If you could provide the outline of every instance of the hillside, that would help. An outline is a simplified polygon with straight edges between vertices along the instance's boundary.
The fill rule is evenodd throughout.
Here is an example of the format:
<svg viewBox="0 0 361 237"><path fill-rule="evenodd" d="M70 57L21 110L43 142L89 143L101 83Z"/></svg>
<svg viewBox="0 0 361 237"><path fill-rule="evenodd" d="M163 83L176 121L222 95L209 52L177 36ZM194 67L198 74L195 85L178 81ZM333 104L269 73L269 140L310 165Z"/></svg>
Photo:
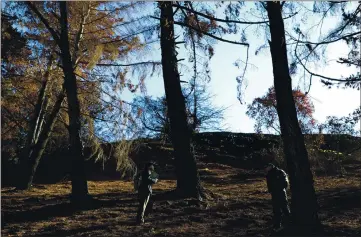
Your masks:
<svg viewBox="0 0 361 237"><path fill-rule="evenodd" d="M2 188L2 236L142 236L272 236L271 225L272 212L270 196L266 191L266 183L262 172L254 170L248 170L210 162L199 162L198 165L204 186L215 195L205 203L199 204L192 199L182 200L175 200L166 196L167 192L173 190L176 184L173 178L164 178L154 186L154 197L155 201L153 214L146 219L146 224L142 226L135 225L135 218L137 207L137 201L132 182L116 180L108 181L89 181L89 192L94 198L94 205L87 210L74 210L68 200L71 187L69 180L56 184L36 185L32 191L16 192L11 188ZM319 216L325 228L325 236L360 236L361 211L360 192L361 164L347 165L347 175L343 177L316 177L315 186L320 206Z"/></svg>
<svg viewBox="0 0 361 237"><path fill-rule="evenodd" d="M271 226L272 211L270 197L266 190L264 174L258 169L262 161L262 150L279 145L277 137L269 135L218 133L203 133L195 137L195 147L197 162L203 185L213 194L206 203L198 203L193 200L175 200L168 194L176 185L173 169L172 147L157 140L145 140L130 154L139 166L149 160L156 161L161 180L154 188L155 196L154 212L147 220L145 226L136 226L134 222L137 205L136 196L133 191L132 181L120 180L120 175L115 169L116 161L111 157L105 164L88 161L89 187L90 194L95 198L91 209L81 211L73 209L68 200L71 186L66 177L56 184L48 184L61 177L63 164L56 169L52 168L60 163L60 158L46 156L39 170L38 181L33 190L20 192L16 191L12 187L2 188L2 236L49 236L53 235L74 236L208 236L267 236L272 235ZM325 228L325 235L338 236L360 236L361 210L360 194L361 161L354 155L343 161L344 173L332 176L315 176L315 186L320 206L319 216ZM343 152L355 149L361 143L359 138L349 137L325 136L324 148L333 149ZM50 176L48 180L42 180L46 174ZM56 175L49 175L53 171Z"/></svg>
<svg viewBox="0 0 361 237"><path fill-rule="evenodd" d="M221 132L213 132L209 133L200 133L195 135L194 140L194 149L197 161L206 163L211 162L227 165L238 168L249 169L256 169L264 163L264 152L270 149L277 149L281 154L280 139L278 136L265 134L252 134ZM129 155L135 162L140 169L146 161L156 161L158 168L162 170L161 177L171 177L174 175L173 168L173 163L174 159L172 153L173 149L171 144L162 142L155 139L142 139L134 142L133 148ZM44 155L39 165L35 179L35 183L53 183L68 179L70 170L71 162L68 158L66 149L58 149ZM90 180L99 180L120 179L122 175L116 170L117 162L112 148L117 144L104 144L105 155L105 159L97 161L89 158L86 162L86 169ZM344 135L323 135L324 139L324 144L320 148L344 153L346 158L343 162L352 161L356 156L360 156L360 150L349 157L347 153L361 147L361 138ZM7 161L6 154L2 154L2 186L12 185L13 181L17 179L16 169L16 165ZM307 140L315 140L318 135L305 136Z"/></svg>

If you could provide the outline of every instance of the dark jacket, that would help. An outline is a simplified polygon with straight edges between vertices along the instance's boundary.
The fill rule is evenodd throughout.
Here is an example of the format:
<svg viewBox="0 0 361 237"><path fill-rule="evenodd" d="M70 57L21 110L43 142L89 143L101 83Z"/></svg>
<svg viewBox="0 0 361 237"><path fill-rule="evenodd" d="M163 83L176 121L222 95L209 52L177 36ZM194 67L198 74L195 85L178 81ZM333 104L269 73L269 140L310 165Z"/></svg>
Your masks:
<svg viewBox="0 0 361 237"><path fill-rule="evenodd" d="M149 174L146 170L141 173L141 182L139 188L139 192L144 193L152 193L152 185L156 183L156 179L152 179Z"/></svg>
<svg viewBox="0 0 361 237"><path fill-rule="evenodd" d="M267 181L268 192L273 193L281 192L285 190L283 189L286 189L288 185L288 180L287 175L283 170L276 167L273 167L268 173L266 177Z"/></svg>

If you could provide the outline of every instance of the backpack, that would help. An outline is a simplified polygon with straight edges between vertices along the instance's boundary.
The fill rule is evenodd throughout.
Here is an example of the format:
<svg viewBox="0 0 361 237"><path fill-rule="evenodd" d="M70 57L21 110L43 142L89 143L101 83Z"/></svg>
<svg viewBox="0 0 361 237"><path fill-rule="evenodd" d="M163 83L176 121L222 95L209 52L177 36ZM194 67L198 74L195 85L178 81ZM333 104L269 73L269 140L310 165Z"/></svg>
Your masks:
<svg viewBox="0 0 361 237"><path fill-rule="evenodd" d="M141 185L142 177L141 173L139 173L135 175L134 178L133 183L134 181L134 188L135 192L138 192L140 185Z"/></svg>

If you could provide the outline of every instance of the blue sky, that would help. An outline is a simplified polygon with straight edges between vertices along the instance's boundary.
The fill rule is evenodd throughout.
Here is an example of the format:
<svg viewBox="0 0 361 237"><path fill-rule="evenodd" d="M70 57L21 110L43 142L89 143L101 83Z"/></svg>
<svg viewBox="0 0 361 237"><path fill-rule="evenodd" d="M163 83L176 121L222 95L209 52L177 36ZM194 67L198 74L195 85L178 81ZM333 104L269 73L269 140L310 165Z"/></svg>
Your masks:
<svg viewBox="0 0 361 237"><path fill-rule="evenodd" d="M216 43L214 47L215 54L210 61L211 76L211 80L207 86L207 90L215 95L212 102L216 105L220 106L229 107L225 112L224 120L220 127L224 127L226 131L250 133L254 131L253 127L254 123L252 119L248 118L245 113L246 113L247 104L250 104L254 98L263 96L273 84L273 77L271 56L267 48L256 56L254 52L261 45L265 42L265 37L262 32L260 37L254 34L248 34L247 39L250 44L249 59L249 65L246 74L247 87L245 91L244 98L245 103L241 104L237 98L237 86L236 77L243 73L243 65L238 69L233 63L239 59L245 60L246 48L242 46L229 44L221 42ZM315 110L314 116L318 122L324 122L327 116L346 116L355 109L360 106L360 91L352 89L339 89L335 87L331 89L324 87L317 78L313 78L310 94L313 99ZM317 67L311 67L313 72L336 78L354 73L356 69L352 69L332 61L348 53L348 47L344 42L331 44L327 49L326 55L327 63L320 62ZM146 84L148 95L158 97L164 95L164 87L162 75L160 74L146 80ZM159 42L152 44L152 50L147 52L146 58L154 60L160 60L160 47ZM339 20L336 16L327 18L322 27L322 32L327 33L330 29L336 25ZM297 75L293 77L293 87L300 86L303 90L307 85ZM319 20L319 18L312 16L308 16L302 27L307 28ZM286 27L292 27L300 18L293 20L285 20ZM124 92L122 97L126 100L131 101L133 94L128 92ZM192 76L181 70L182 80L187 80ZM239 40L239 35L229 35L224 37L231 40ZM182 57L187 58L185 50L181 47L178 58ZM311 40L317 41L320 29L315 29L315 38ZM246 2L246 10L253 6L254 2ZM222 16L220 10L215 16ZM176 26L177 32L180 32L180 27ZM144 61L144 58L138 58L139 61ZM258 19L252 19L246 18L249 20L260 20ZM360 123L356 126L360 129ZM153 12L154 7L149 9Z"/></svg>
<svg viewBox="0 0 361 237"><path fill-rule="evenodd" d="M254 132L253 125L254 121L246 116L246 112L247 104L251 103L254 98L264 95L273 84L273 77L271 56L268 49L262 50L264 51L256 56L254 52L257 47L264 43L264 36L260 37L252 34L248 36L248 41L251 45L249 62L254 65L249 65L246 73L247 85L244 96L244 102L242 105L237 98L237 86L236 77L242 74L243 70L243 66L239 69L233 65L237 59L245 60L245 56L246 52L245 47L220 42L215 45L215 54L210 62L211 76L211 80L207 87L209 91L215 95L213 101L214 105L229 107L225 114L224 126L228 131L249 133ZM314 116L318 122L324 122L327 116L345 116L360 106L360 91L353 89L339 89L335 87L331 89L325 88L318 78L313 78L310 94L315 107L315 111ZM348 54L348 47L344 42L331 44L327 49L326 54L327 63L320 62L317 67L311 67L313 72L327 76L338 78L348 75L355 72L355 70L331 61ZM162 77L155 77L147 80L147 87L148 95L157 96L155 97L164 95L164 86ZM330 17L324 23L322 27L322 32L326 33L337 24L340 18L334 17ZM309 86L297 75L293 77L293 88L298 86L302 89ZM306 24L300 26L306 28L320 19L312 16L307 18ZM234 35L225 37L228 39L238 40L240 36ZM158 50L160 45L154 45L154 55L160 54ZM291 26L295 23L287 19L286 26ZM178 59L184 55L184 50L180 50ZM316 35L320 29L315 29ZM313 41L318 41L315 37ZM361 127L358 123L357 128ZM247 4L253 4L248 1Z"/></svg>

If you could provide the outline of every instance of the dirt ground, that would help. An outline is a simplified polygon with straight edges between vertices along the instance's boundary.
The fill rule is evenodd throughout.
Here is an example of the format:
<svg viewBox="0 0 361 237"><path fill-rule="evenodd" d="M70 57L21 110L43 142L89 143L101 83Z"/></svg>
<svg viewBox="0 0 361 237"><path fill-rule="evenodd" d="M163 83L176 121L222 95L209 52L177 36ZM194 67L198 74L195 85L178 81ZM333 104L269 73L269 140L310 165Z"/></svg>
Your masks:
<svg viewBox="0 0 361 237"><path fill-rule="evenodd" d="M73 211L67 197L70 192L70 183L66 182L52 185L35 185L34 190L21 192L13 191L13 188L3 188L1 194L2 236L149 236L271 236L271 223L272 213L270 196L266 191L266 184L263 175L258 171L243 170L224 165L212 163L203 164L199 167L204 186L215 194L215 197L204 205L198 205L192 200L165 200L162 196L166 192L175 188L175 180L162 180L154 186L155 201L153 213L146 219L146 224L141 226L135 225L135 218L137 206L136 194L134 194L132 182L118 181L89 181L89 191L96 201L93 207L87 210ZM343 177L316 177L315 186L320 206L319 216L325 228L325 235L340 236L361 236L361 215L360 176L361 164L351 166L354 171Z"/></svg>

